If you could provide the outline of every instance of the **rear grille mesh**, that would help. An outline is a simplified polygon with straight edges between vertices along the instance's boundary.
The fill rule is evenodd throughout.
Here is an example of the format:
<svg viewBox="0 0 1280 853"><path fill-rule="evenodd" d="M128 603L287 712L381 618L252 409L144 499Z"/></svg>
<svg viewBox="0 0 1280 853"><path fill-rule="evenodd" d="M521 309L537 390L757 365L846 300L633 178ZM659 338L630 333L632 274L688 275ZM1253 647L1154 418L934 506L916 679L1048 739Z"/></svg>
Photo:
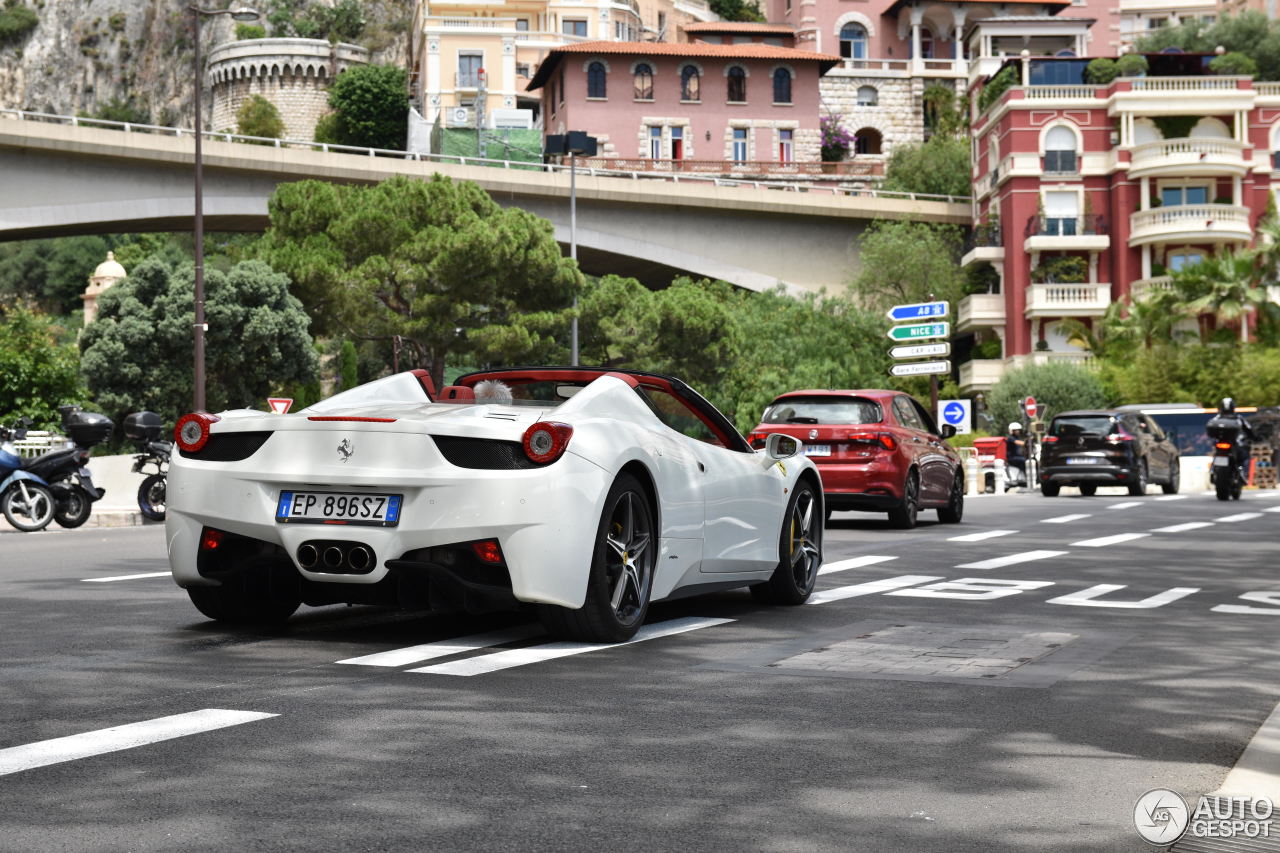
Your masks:
<svg viewBox="0 0 1280 853"><path fill-rule="evenodd" d="M526 457L520 442L450 436L432 436L433 440L448 463L458 467L475 469L498 470L529 469L541 467Z"/></svg>
<svg viewBox="0 0 1280 853"><path fill-rule="evenodd" d="M225 462L245 460L257 452L273 433L269 431L255 431L218 434L210 435L206 443L199 451L191 452L177 448L182 457L206 461Z"/></svg>

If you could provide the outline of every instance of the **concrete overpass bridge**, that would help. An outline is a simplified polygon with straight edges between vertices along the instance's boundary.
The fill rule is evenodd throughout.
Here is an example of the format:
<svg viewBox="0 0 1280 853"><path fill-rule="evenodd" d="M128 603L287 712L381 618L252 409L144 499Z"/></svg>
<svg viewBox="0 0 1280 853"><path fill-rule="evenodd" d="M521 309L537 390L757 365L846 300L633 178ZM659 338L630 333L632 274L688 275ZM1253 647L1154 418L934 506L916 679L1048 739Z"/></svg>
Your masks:
<svg viewBox="0 0 1280 853"><path fill-rule="evenodd" d="M876 218L908 219L966 225L971 221L968 200L871 191L849 192L827 187L771 184L679 176L656 179L644 173L602 173L579 168L577 230L580 263L587 273L630 275L652 284L664 284L677 274L721 279L757 291L783 283L796 290L839 289L858 271L855 239ZM194 145L191 131L0 110L0 241L80 234L192 230ZM476 165L474 160L362 149L335 150L310 143L252 145L225 134L210 134L203 145L205 230L210 231L260 231L268 225L267 200L277 184L310 178L352 183L374 183L396 175L426 177L435 172L479 183L501 204L517 206L552 220L558 241L568 244L568 170L531 164Z"/></svg>

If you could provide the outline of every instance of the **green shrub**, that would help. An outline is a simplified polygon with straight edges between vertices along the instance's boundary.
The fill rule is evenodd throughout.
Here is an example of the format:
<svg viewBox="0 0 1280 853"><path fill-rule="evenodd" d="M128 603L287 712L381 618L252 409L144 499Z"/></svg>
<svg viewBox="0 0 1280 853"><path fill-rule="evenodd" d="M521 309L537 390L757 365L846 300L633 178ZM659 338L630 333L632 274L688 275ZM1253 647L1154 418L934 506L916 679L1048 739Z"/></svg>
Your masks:
<svg viewBox="0 0 1280 853"><path fill-rule="evenodd" d="M241 105L237 112L237 131L240 135L277 139L283 136L285 128L278 110L274 104L261 95L253 95Z"/></svg>
<svg viewBox="0 0 1280 853"><path fill-rule="evenodd" d="M1090 61L1085 70L1085 78L1087 83L1095 85L1106 85L1111 83L1120 73L1115 60L1103 57Z"/></svg>
<svg viewBox="0 0 1280 853"><path fill-rule="evenodd" d="M974 359L980 359L989 360L1001 358L1003 353L1002 348L1002 343L999 338L991 338L975 345L971 350L971 354Z"/></svg>
<svg viewBox="0 0 1280 853"><path fill-rule="evenodd" d="M997 101L1008 89L1017 84L1020 79L1016 67L1011 65L1004 68L988 81L981 91L979 97L979 111L984 112Z"/></svg>
<svg viewBox="0 0 1280 853"><path fill-rule="evenodd" d="M1116 68L1120 76L1131 77L1144 76L1149 69L1149 63L1144 55L1137 53L1128 53L1116 59Z"/></svg>
<svg viewBox="0 0 1280 853"><path fill-rule="evenodd" d="M237 23L235 29L235 38L238 40L246 40L261 39L266 37L266 30L264 26L256 24L241 23Z"/></svg>
<svg viewBox="0 0 1280 853"><path fill-rule="evenodd" d="M1057 283L1081 283L1087 280L1088 266L1086 259L1076 256L1063 256L1042 259L1041 264L1031 271L1032 280L1038 283L1052 282Z"/></svg>
<svg viewBox="0 0 1280 853"><path fill-rule="evenodd" d="M1232 76L1256 76L1258 72L1257 63L1250 57L1245 54L1233 51L1215 57L1209 64L1210 70L1219 75Z"/></svg>
<svg viewBox="0 0 1280 853"><path fill-rule="evenodd" d="M1058 362L1040 365L1030 365L1007 372L987 395L987 407L998 425L1025 419L1018 402L1029 395L1034 397L1049 417L1064 411L1105 406L1108 402L1102 382L1093 371L1076 365Z"/></svg>
<svg viewBox="0 0 1280 853"><path fill-rule="evenodd" d="M337 114L332 112L323 116L317 121L313 137L314 141L318 143L331 144L338 144L337 129L337 123L338 119Z"/></svg>
<svg viewBox="0 0 1280 853"><path fill-rule="evenodd" d="M36 13L19 0L6 0L0 8L0 47L8 46L21 40L37 26L38 20Z"/></svg>

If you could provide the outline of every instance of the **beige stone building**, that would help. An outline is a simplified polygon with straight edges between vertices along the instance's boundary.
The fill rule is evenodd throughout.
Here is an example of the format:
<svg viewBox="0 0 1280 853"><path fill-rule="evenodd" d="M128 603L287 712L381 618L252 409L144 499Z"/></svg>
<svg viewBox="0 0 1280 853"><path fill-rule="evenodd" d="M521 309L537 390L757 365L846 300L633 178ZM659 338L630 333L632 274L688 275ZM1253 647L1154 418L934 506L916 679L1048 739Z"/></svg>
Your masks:
<svg viewBox="0 0 1280 853"><path fill-rule="evenodd" d="M97 311L97 301L102 292L127 276L126 269L116 261L113 252L109 251L106 260L98 265L93 273L89 278L88 286L81 297L84 302L84 326L88 325L96 319Z"/></svg>

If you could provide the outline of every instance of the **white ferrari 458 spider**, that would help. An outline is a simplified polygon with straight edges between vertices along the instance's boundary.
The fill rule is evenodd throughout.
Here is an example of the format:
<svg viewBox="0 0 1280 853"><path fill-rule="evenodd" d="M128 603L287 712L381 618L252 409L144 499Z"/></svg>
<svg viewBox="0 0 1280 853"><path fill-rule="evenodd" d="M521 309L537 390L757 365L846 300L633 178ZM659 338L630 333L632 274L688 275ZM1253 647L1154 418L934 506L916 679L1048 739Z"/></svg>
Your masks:
<svg viewBox="0 0 1280 853"><path fill-rule="evenodd" d="M173 576L205 617L232 622L283 621L302 604L360 603L476 612L532 605L549 631L560 637L595 642L626 641L642 626L650 602L745 585L762 601L799 605L810 595L821 563L824 510L820 477L797 439L775 433L755 452L725 417L682 381L657 374L589 368L506 368L470 374L436 394L425 370L400 373L357 387L294 414L278 415L246 410L188 414L179 419L168 487L167 542Z"/></svg>

